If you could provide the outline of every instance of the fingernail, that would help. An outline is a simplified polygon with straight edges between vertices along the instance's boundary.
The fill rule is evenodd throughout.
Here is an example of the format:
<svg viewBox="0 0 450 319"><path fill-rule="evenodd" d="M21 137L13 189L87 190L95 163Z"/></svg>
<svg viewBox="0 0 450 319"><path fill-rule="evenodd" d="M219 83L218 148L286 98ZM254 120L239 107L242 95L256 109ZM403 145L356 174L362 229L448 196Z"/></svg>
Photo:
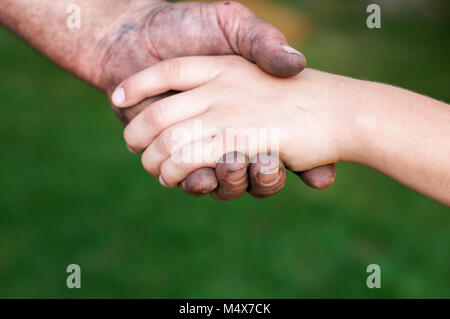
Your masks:
<svg viewBox="0 0 450 319"><path fill-rule="evenodd" d="M270 184L274 182L277 178L279 174L279 168L278 166L274 168L270 168L264 169L262 166L260 174L259 172L258 174L258 179L264 184Z"/></svg>
<svg viewBox="0 0 450 319"><path fill-rule="evenodd" d="M230 181L234 183L234 182L238 182L242 180L246 174L246 172L247 168L243 168L241 169L229 172L227 175L227 176L229 180Z"/></svg>
<svg viewBox="0 0 450 319"><path fill-rule="evenodd" d="M127 149L133 154L137 154L139 153L134 150L128 145L127 144Z"/></svg>
<svg viewBox="0 0 450 319"><path fill-rule="evenodd" d="M166 188L167 188L167 185L162 176L161 174L159 177L159 181L162 186Z"/></svg>
<svg viewBox="0 0 450 319"><path fill-rule="evenodd" d="M283 44L281 46L285 52L289 53L290 54L294 54L298 55L303 56L303 54L297 50L290 46Z"/></svg>
<svg viewBox="0 0 450 319"><path fill-rule="evenodd" d="M117 88L113 93L111 97L112 102L116 105L119 106L125 101L125 92L123 88Z"/></svg>

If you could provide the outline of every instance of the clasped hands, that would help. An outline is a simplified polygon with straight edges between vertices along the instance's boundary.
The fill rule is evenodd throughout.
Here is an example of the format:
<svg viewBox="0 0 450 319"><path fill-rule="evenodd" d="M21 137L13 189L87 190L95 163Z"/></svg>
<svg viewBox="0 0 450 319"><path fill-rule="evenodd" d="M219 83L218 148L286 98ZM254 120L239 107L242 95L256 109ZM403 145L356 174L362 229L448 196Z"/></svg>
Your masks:
<svg viewBox="0 0 450 319"><path fill-rule="evenodd" d="M306 61L303 55L289 46L280 31L260 19L243 6L235 2L203 3L188 2L174 3L163 3L150 10L149 16L136 26L139 35L127 34L120 37L120 48L112 50L104 68L114 74L108 93L111 98L113 108L126 127L124 135L129 148L136 153L143 153L142 160L145 169L168 187L179 185L187 193L198 196L210 194L217 200L228 201L238 198L247 191L256 198L265 198L282 190L286 180L286 167L295 172L311 187L322 189L332 184L335 177L335 156L328 150L334 139L326 123L318 121L316 110L305 111L303 96L309 85L299 83L319 72L307 70L296 76L304 68ZM269 144L255 150L238 143L223 144L223 139L214 134L214 143L211 143L211 129L224 133L230 128L239 129L253 128L279 130L279 139L267 142L277 144L277 151L271 150ZM192 139L182 142L173 137L175 132L194 130L194 123L201 123L203 131L202 135L190 134ZM209 158L175 161L172 156L174 152L195 153L199 151L210 154ZM247 139L241 134L236 134L236 139ZM182 34L182 39L173 39L175 35ZM298 153L291 153L295 145Z"/></svg>
<svg viewBox="0 0 450 319"><path fill-rule="evenodd" d="M124 108L132 106L152 97L171 91L181 92L153 103L134 118L125 129L124 137L129 149L142 154L142 163L146 171L158 179L163 186L169 188L178 186L192 173L201 168L216 168L217 163L225 164L232 163L243 165L258 163L260 172L271 185L278 183L280 190L286 179L279 173L285 166L294 171L304 171L338 161L339 157L337 131L335 121L339 105L332 105L332 98L327 100L326 85L328 74L309 69L298 75L284 80L268 74L252 63L236 55L225 56L199 56L168 59L133 75L122 82L112 95L112 101L117 107ZM241 185L241 195L248 186L245 176L238 171L232 180Z"/></svg>

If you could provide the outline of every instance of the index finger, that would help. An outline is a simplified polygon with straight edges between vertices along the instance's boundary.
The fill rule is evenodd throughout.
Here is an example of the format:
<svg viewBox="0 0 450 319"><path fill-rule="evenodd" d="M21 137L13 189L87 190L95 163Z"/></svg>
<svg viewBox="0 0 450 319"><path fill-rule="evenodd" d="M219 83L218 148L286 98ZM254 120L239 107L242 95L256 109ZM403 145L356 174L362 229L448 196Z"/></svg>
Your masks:
<svg viewBox="0 0 450 319"><path fill-rule="evenodd" d="M181 91L191 90L200 86L212 80L234 61L239 57L233 56L224 56L220 57L212 56L195 56L170 59L161 62L133 75L122 82L112 94L111 99L116 106L121 108L133 106L146 98L166 92L170 90Z"/></svg>

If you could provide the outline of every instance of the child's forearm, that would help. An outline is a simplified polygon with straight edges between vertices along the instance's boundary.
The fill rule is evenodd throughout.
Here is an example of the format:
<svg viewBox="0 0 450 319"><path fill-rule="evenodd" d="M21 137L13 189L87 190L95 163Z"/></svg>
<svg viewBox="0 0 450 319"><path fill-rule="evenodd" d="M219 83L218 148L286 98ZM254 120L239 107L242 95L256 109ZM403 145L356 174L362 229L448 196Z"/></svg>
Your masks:
<svg viewBox="0 0 450 319"><path fill-rule="evenodd" d="M387 85L357 80L349 80L346 86L336 86L336 90L344 90L343 94L335 94L349 98L341 101L346 114L345 124L340 130L346 130L342 136L344 141L340 154L341 160L359 163L377 170L416 190L445 204L450 206L450 106L439 101L402 89Z"/></svg>
<svg viewBox="0 0 450 319"><path fill-rule="evenodd" d="M171 60L147 69L123 81L113 95L113 99L119 107L128 107L144 99L169 90L188 91L154 104L145 116L141 114L130 123L124 134L126 142L134 149L145 150L142 161L147 171L155 176L162 176L166 186L173 187L192 169L209 162L200 160L191 166L173 162L174 149L183 146L188 154L192 154L197 134L193 130L195 120L205 121L209 128L214 128L223 137L229 129L256 127L275 128L279 129L278 152L284 164L293 171L300 171L341 160L358 163L378 170L412 188L450 206L450 105L392 86L358 80L309 69L304 70L301 75L287 79L273 78L239 57L190 57ZM202 137L213 140L202 151L211 152L218 157L222 155L224 140L215 134ZM237 142L227 146L226 152L238 149L250 157L254 156L254 150L248 150L246 143ZM172 135L181 131L190 139L180 144ZM173 66L178 70L172 75L167 77L167 70L173 70ZM247 137L242 133L235 133L235 137Z"/></svg>

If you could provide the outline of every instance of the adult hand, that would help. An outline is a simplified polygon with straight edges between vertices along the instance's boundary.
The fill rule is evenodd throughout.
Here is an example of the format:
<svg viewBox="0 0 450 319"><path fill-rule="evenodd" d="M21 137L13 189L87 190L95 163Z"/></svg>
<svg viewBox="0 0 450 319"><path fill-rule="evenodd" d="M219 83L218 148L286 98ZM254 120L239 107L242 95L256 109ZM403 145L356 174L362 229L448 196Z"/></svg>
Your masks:
<svg viewBox="0 0 450 319"><path fill-rule="evenodd" d="M137 0L128 2L126 11L121 16L116 41L112 44L103 60L103 82L109 97L118 84L127 77L160 61L174 57L198 55L213 55L238 54L255 63L263 70L278 77L289 77L297 74L307 65L303 55L289 46L282 33L256 16L244 6L234 2L202 3L190 2L170 3L163 1L145 1ZM243 154L234 154L237 163L228 162L217 165L216 170L209 168L200 169L189 176L180 185L185 192L195 195L203 195L209 193L217 200L228 201L238 198L247 191L257 198L264 198L274 194L283 188L286 178L286 169L280 161L257 161L252 164L238 160ZM322 167L298 174L306 184L312 187L322 189L332 184L335 177L335 165L327 165ZM145 112L147 119L151 122L155 121L154 115L147 106L153 103L156 99L149 99L131 109L119 109L112 104L114 111L124 125L141 112ZM177 73L177 69L168 69L166 74ZM275 167L267 167L266 163L280 163ZM135 149L136 153L143 149Z"/></svg>

